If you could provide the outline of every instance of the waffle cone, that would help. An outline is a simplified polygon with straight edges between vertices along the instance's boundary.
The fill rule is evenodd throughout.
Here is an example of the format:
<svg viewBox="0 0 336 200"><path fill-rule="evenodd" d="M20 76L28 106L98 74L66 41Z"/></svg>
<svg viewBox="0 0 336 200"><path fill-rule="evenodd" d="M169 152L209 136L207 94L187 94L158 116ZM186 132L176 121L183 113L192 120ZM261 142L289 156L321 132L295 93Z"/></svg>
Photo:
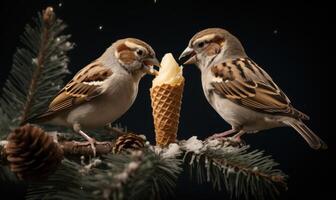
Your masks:
<svg viewBox="0 0 336 200"><path fill-rule="evenodd" d="M181 82L175 85L165 84L155 86L150 89L150 93L151 97L153 113L154 123L156 138L156 145L163 147L168 145L176 141L177 134L179 122L180 112L182 100L182 96L184 87L184 78Z"/></svg>

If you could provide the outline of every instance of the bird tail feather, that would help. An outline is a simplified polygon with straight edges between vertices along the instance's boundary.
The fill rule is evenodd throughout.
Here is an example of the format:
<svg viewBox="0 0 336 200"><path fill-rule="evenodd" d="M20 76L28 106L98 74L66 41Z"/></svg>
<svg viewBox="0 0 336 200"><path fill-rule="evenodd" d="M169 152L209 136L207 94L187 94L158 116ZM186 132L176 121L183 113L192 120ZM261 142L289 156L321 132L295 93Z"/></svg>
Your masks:
<svg viewBox="0 0 336 200"><path fill-rule="evenodd" d="M302 121L298 120L293 120L289 121L286 121L285 123L292 127L304 138L311 148L316 149L327 149L327 144L320 139L314 132L305 125Z"/></svg>
<svg viewBox="0 0 336 200"><path fill-rule="evenodd" d="M43 123L52 119L54 116L52 112L47 112L45 113L31 117L24 121L20 124L21 126L28 123Z"/></svg>

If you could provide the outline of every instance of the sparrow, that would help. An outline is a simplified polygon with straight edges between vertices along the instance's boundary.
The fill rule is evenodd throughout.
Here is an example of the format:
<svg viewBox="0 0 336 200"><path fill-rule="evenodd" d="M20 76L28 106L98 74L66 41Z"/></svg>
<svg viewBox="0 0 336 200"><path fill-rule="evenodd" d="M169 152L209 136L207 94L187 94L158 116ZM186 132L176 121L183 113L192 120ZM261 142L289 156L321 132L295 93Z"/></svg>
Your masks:
<svg viewBox="0 0 336 200"><path fill-rule="evenodd" d="M212 136L209 139L218 138L222 138L232 134L234 139L239 140L242 135L246 133L255 133L259 131L278 127L289 126L294 128L306 141L313 149L326 148L327 146L315 133L304 124L303 120L309 120L308 116L293 107L289 99L285 94L266 72L251 59L247 55L240 41L233 35L226 30L219 28L209 28L199 32L192 37L187 47L181 54L179 59L186 57L190 58L183 64L196 64L201 72L201 78L203 91L208 102L224 120L231 125L232 129Z"/></svg>
<svg viewBox="0 0 336 200"><path fill-rule="evenodd" d="M87 135L83 130L103 127L114 121L124 114L131 106L135 100L138 92L138 86L141 79L145 74L155 74L154 66L160 66L160 65L151 46L141 40L133 38L119 39L111 45L100 57L89 64L79 71L52 100L47 111L26 121L32 123L43 122L47 124L69 127L72 127L74 131L84 137L90 143L94 156L96 152L95 145L95 140Z"/></svg>

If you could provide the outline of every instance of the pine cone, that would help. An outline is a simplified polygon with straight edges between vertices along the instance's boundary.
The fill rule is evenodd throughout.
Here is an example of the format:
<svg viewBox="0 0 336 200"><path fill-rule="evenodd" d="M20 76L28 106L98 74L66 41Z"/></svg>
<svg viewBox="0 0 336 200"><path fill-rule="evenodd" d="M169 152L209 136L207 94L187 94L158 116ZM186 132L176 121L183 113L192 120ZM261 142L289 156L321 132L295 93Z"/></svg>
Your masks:
<svg viewBox="0 0 336 200"><path fill-rule="evenodd" d="M52 137L46 133L40 128L28 124L14 130L12 133L10 133L7 139L9 143L6 146L6 152L8 163L9 161L10 170L17 175L19 179L26 180L36 180L45 178L51 173L55 171L63 158L63 152L57 143L54 142Z"/></svg>
<svg viewBox="0 0 336 200"><path fill-rule="evenodd" d="M115 153L120 153L121 151L129 149L134 150L138 150L144 148L145 144L145 140L141 137L135 134L131 133L127 133L117 138L113 151Z"/></svg>

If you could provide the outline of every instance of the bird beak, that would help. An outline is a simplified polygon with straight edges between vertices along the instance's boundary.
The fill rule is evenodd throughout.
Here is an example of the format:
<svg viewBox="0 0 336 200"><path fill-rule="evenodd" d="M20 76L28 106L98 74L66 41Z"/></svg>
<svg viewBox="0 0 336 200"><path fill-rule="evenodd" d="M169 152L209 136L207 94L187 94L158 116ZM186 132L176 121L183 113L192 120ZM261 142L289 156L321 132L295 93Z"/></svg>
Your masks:
<svg viewBox="0 0 336 200"><path fill-rule="evenodd" d="M148 58L143 61L144 70L147 74L154 75L158 75L158 71L153 68L153 66L157 66L160 67L160 64L156 57L152 58Z"/></svg>
<svg viewBox="0 0 336 200"><path fill-rule="evenodd" d="M180 61L183 58L188 56L189 58L188 60L183 63L183 65L191 64L195 64L197 62L196 55L195 51L192 48L188 47L182 52L182 53L179 58Z"/></svg>

